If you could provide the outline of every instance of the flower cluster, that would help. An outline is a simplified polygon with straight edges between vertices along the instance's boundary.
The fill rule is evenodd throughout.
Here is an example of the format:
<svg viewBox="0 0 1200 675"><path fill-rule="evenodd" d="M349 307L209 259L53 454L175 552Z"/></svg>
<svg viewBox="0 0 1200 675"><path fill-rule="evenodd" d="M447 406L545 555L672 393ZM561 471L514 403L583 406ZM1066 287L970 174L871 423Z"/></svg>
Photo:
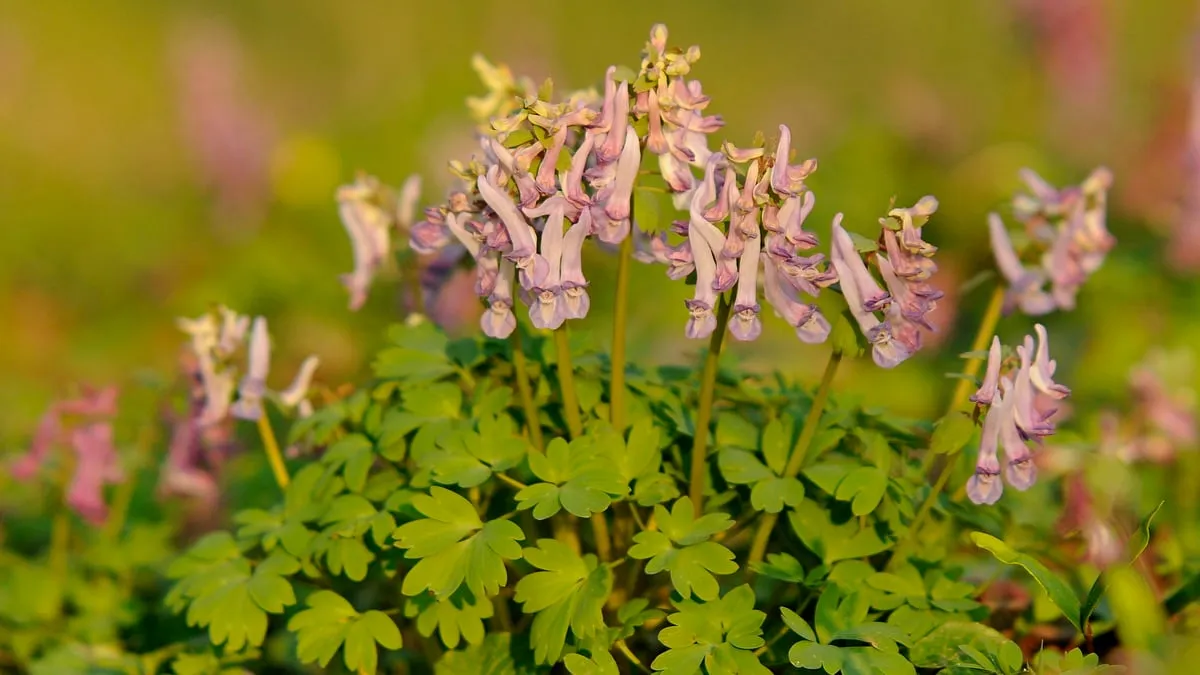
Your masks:
<svg viewBox="0 0 1200 675"><path fill-rule="evenodd" d="M101 524L107 517L108 509L104 500L103 489L106 484L115 484L125 479L113 438L112 418L117 414L118 391L114 386L100 389L86 389L78 398L55 402L45 412L38 425L29 451L12 466L12 475L19 480L30 480L49 462L55 445L68 444L74 454L74 466L72 478L66 490L66 503L82 517L93 524Z"/></svg>
<svg viewBox="0 0 1200 675"><path fill-rule="evenodd" d="M271 394L284 409L296 409L301 416L307 416L312 410L307 397L312 377L319 363L317 356L306 357L290 386L281 392L269 392L266 385L270 362L270 339L265 318L260 316L253 319L222 306L215 314L209 313L194 319L179 318L178 326L191 337L191 350L196 359L204 402L195 419L195 424L202 429L218 423L230 415L240 419L256 420L262 413L262 400ZM246 374L238 383L237 368L233 358L247 341L249 332Z"/></svg>
<svg viewBox="0 0 1200 675"><path fill-rule="evenodd" d="M1099 268L1116 241L1106 228L1107 191L1112 183L1112 173L1104 167L1094 170L1081 185L1057 189L1048 184L1032 171L1024 170L1020 173L1031 193L1018 195L1013 202L1013 216L1024 225L1024 234L1030 243L1023 255L1018 253L1000 216L994 213L988 216L991 243L998 267L1009 286L1005 301L1006 312L1016 308L1029 315L1042 315L1058 309L1074 309L1077 292L1087 278ZM1027 266L1021 258L1036 260L1035 264Z"/></svg>
<svg viewBox="0 0 1200 675"><path fill-rule="evenodd" d="M450 163L462 183L442 205L425 209L425 218L411 227L410 245L418 254L437 257L439 274L423 281L434 285L464 258L474 263L476 293L487 302L480 324L487 335L503 339L516 328L515 301L523 299L534 327L551 330L587 314L590 303L582 262L584 246L589 237L611 246L633 236L638 260L665 264L670 279L696 278L684 334L693 339L707 338L726 324L735 340L755 340L762 332L759 288L775 313L789 323L803 342L820 343L828 337L831 325L809 299L839 281L859 324L875 346L875 362L893 368L921 347L921 329L931 329L926 317L942 294L930 286L935 248L921 239L921 228L938 206L930 196L911 207L890 210L873 258L891 294L880 290L846 233L835 223L833 265L817 251L818 238L803 226L816 200L804 181L818 168L814 159L792 164L791 130L783 124L772 150L761 141L746 149L726 142L716 151L709 138L724 126L721 116L707 114L710 101L697 80L687 77L700 55L698 48L668 49L666 28L654 26L637 73L612 67L606 71L603 94L577 91L558 101L552 100L549 82L536 90L529 80L516 80L507 69L478 60L476 66L490 93L469 102L481 123L480 152L468 163ZM645 233L632 220L634 191L640 173L656 173L642 167L643 150L657 158L657 172L675 207L688 215L665 232Z"/></svg>
<svg viewBox="0 0 1200 675"><path fill-rule="evenodd" d="M1172 352L1155 350L1132 369L1129 380L1133 403L1126 426L1121 424L1121 417L1115 412L1107 412L1102 419L1102 449L1125 462L1143 461L1165 463L1172 461L1181 450L1194 450L1200 437L1197 430L1195 389L1191 386L1193 369L1193 356L1186 351Z"/></svg>
<svg viewBox="0 0 1200 675"><path fill-rule="evenodd" d="M354 183L339 187L336 194L342 222L351 241L355 270L341 277L341 282L349 294L349 308L355 312L365 304L368 291L378 271L391 252L391 233L394 228L406 234L412 225L421 186L419 175L409 176L397 192L389 188L372 176L360 174Z"/></svg>
<svg viewBox="0 0 1200 675"><path fill-rule="evenodd" d="M1003 448L1006 462L1005 477L1014 488L1024 491L1035 483L1037 471L1027 441L1038 442L1055 431L1054 417L1070 389L1053 381L1057 363L1049 357L1048 337L1044 327L1039 324L1035 326L1037 341L1028 335L1015 350L1016 359L1005 358L998 336L994 338L989 353L985 378L980 387L970 400L987 408L975 473L967 483L967 495L976 504L994 504L1003 493L997 449Z"/></svg>
<svg viewBox="0 0 1200 675"><path fill-rule="evenodd" d="M703 166L709 155L706 135L721 126L720 118L702 116L708 101L697 82L684 79L699 50L666 50L666 29L660 26L654 29L637 77L618 77L617 67L607 69L602 97L586 90L553 101L549 85L535 92L528 81L516 82L506 69L476 63L491 93L470 103L477 117L490 120L480 133L481 152L469 163L452 163L452 169L463 182L444 205L425 209L425 220L413 226L410 243L416 252L429 255L452 247L458 256L469 255L476 269L475 291L488 305L481 319L482 330L491 337L506 337L516 328L515 297L520 297L529 308L530 321L538 328L553 329L586 315L591 305L582 264L584 242L591 236L605 244L620 244L632 231L632 194L641 164L643 145L659 156L664 177L682 192L696 183L689 166Z"/></svg>
<svg viewBox="0 0 1200 675"><path fill-rule="evenodd" d="M912 207L890 209L886 218L879 219L882 229L878 244L867 244L876 251L872 257L888 291L883 290L871 275L852 238L841 226L841 214L835 217L833 228L832 260L840 281L841 290L858 325L872 346L873 359L880 367L891 368L906 360L922 347L922 330L934 330L927 318L943 295L928 282L938 269L932 258L938 249L922 239L922 229L939 205L933 196L925 196ZM875 312L884 314L882 322Z"/></svg>

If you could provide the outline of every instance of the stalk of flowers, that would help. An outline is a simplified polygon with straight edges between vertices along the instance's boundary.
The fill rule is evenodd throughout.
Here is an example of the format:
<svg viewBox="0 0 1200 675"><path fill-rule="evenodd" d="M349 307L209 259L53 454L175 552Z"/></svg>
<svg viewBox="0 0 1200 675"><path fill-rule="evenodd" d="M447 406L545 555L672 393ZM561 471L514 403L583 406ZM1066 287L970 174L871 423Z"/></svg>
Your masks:
<svg viewBox="0 0 1200 675"><path fill-rule="evenodd" d="M1005 457L1004 477L1015 488L1022 491L1033 485L1037 476L1034 456L1026 442L1032 441L1040 446L1042 439L1055 431L1054 417L1071 390L1053 380L1056 364L1049 356L1048 334L1040 323L1034 327L1038 340L1028 335L1007 358L998 337L994 337L989 353L985 378L971 400L986 411L975 473L967 483L967 495L975 504L994 504L1003 492L998 452L1002 447Z"/></svg>
<svg viewBox="0 0 1200 675"><path fill-rule="evenodd" d="M203 407L195 422L202 429L219 423L231 415L237 419L257 420L262 413L262 401L271 396L284 410L295 410L302 418L313 411L308 395L312 377L319 363L317 356L306 357L290 386L280 391L269 390L266 385L270 364L270 339L266 319L260 316L253 319L222 306L215 313L208 313L194 319L180 318L177 323L190 337L190 348L198 363L200 385L203 390ZM239 383L237 364L234 359L243 346L247 344L246 373Z"/></svg>
<svg viewBox="0 0 1200 675"><path fill-rule="evenodd" d="M527 306L532 324L541 329L557 329L567 320L584 318L589 308L588 282L582 268L582 250L589 236L609 245L621 243L632 231L632 193L641 165L643 143L670 156L665 164L681 189L689 189L695 181L687 168L687 186L679 168L707 159L706 134L720 127L720 119L700 115L707 102L697 82L682 79L699 50L669 51L665 49L666 29L656 26L646 51L641 73L635 78L619 78L616 66L606 71L603 97L584 90L554 102L549 82L534 94L493 69L483 73L492 93L472 103L476 116L491 115L491 123L480 133L480 152L468 163L452 162L451 167L462 183L443 205L426 209L424 220L414 225L409 244L419 253L428 255L449 249L475 265L477 294L487 303L480 325L489 337L505 338L516 328L515 301L519 297ZM513 106L514 90L528 95Z"/></svg>
<svg viewBox="0 0 1200 675"><path fill-rule="evenodd" d="M23 481L31 480L51 462L55 448L65 445L69 447L74 457L73 473L65 492L66 505L90 523L98 526L107 519L108 509L104 496L104 486L124 481L124 474L113 439L112 418L117 414L118 390L112 386L99 389L86 388L79 397L52 403L41 418L28 452L12 466L12 476Z"/></svg>
<svg viewBox="0 0 1200 675"><path fill-rule="evenodd" d="M353 183L339 187L336 194L341 220L351 242L354 264L353 272L342 275L341 282L349 293L349 308L353 311L360 309L365 302L373 280L391 252L391 235L394 228L405 236L412 226L421 183L418 175L409 176L397 191L389 188L372 175L360 174Z"/></svg>
<svg viewBox="0 0 1200 675"><path fill-rule="evenodd" d="M835 216L833 227L832 260L840 281L841 290L860 329L871 345L873 359L880 367L893 368L923 347L923 331L934 331L927 317L935 309L942 294L929 281L938 268L932 258L938 249L923 239L922 229L937 208L938 202L933 196L925 196L912 207L890 209L887 216L879 220L882 230L877 243L867 242L861 248L841 225L842 214ZM871 274L859 248L865 249L886 285L886 292Z"/></svg>
<svg viewBox="0 0 1200 675"><path fill-rule="evenodd" d="M1107 191L1112 184L1112 173L1102 166L1094 170L1082 184L1061 189L1054 188L1028 168L1020 173L1031 193L1017 195L1013 202L1013 215L1023 226L1028 245L1019 254L999 214L991 213L988 218L990 238L997 265L1008 285L1004 305L1006 313L1016 308L1031 316L1044 315L1056 309L1069 310L1074 308L1077 293L1087 278L1099 268L1116 241L1106 228Z"/></svg>
<svg viewBox="0 0 1200 675"><path fill-rule="evenodd" d="M205 408L206 398L202 375L196 356L188 350L181 358L181 367L189 384L187 403L183 413L172 413L169 417L171 433L166 460L162 465L158 489L163 496L184 496L195 500L209 511L215 507L218 493L215 473L222 457L228 453L232 443L232 418L227 418L218 424L202 425L201 420Z"/></svg>
<svg viewBox="0 0 1200 675"><path fill-rule="evenodd" d="M1102 449L1127 463L1142 461L1157 463L1169 463L1182 451L1194 450L1200 437L1197 431L1195 390L1190 386L1193 368L1191 355L1185 352L1170 353L1157 349L1131 370L1129 382L1133 403L1124 426L1118 413L1108 412L1102 419Z"/></svg>

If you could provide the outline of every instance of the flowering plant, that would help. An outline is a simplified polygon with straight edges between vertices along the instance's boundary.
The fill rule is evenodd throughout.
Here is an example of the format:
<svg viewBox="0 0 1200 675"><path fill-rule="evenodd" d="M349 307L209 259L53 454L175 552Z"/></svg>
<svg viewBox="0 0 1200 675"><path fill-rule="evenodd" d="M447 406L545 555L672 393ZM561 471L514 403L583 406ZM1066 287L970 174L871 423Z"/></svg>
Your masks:
<svg viewBox="0 0 1200 675"><path fill-rule="evenodd" d="M206 484L190 452L231 417L255 421L279 491L200 539L169 566L165 606L206 632L212 647L183 642L170 655L176 673L218 673L256 661L354 672L751 674L802 670L828 673L1099 672L1099 641L1116 637L1141 660L1179 648L1166 623L1200 593L1182 561L1153 580L1175 588L1161 603L1148 584L1142 553L1171 535L1153 527L1158 509L1094 491L1076 463L1081 448L1048 440L1068 418L1046 327L1007 349L995 330L1005 311L1036 315L1067 309L1114 242L1105 225L1108 172L1097 171L1079 188L1056 190L1028 173L1032 195L1015 199L1012 212L1028 229L1019 251L997 215L988 223L1001 276L946 414L935 422L905 420L834 391L840 364L868 353L878 368L897 368L922 349L940 298L936 246L924 238L939 206L932 195L886 208L872 237L854 233L840 213L832 220L827 256L808 222L816 200L806 183L817 161L794 162L789 127L745 147L713 142L723 123L692 73L701 51L668 47L666 27L653 27L638 70L610 67L600 91L561 95L478 60L488 94L469 102L480 123L478 156L450 164L459 184L414 219L421 183L412 178L397 192L365 174L336 194L356 265L342 280L357 310L398 234L420 258L402 270L419 288L410 317L391 329L368 382L312 403L313 357L280 393L267 389L270 343L266 322L225 310L180 325L190 335L196 380L183 433L170 444L174 485ZM679 315L684 338L708 341L701 368L647 367L625 362L630 267L635 261L666 266L664 277L695 286ZM724 340L752 341L768 328L762 302L828 363L816 388L721 366ZM595 249L618 256L611 350L602 352L579 327L596 293L584 264ZM428 319L457 269L469 270L481 305L478 334L452 339ZM104 423L87 421L70 436L86 480L69 502L94 519L98 485L120 475L99 467ZM1191 414L1143 374L1136 381L1157 425L1180 450L1196 442ZM1070 517L1059 522L1028 513L1060 483L1036 480L1039 465L1066 486ZM1047 542L1074 538L1081 530L1089 545L1074 558L1050 557ZM1016 611L990 596L1005 565L1023 570L1009 584ZM50 416L21 471L31 473L60 422ZM283 453L269 410L292 418ZM104 406L68 404L51 411L103 416ZM248 332L247 367L239 384L235 366ZM1132 462L1128 442L1106 456ZM978 458L973 473L960 457L969 446ZM664 226L655 214L673 211L682 217ZM1004 482L1030 498L1004 497Z"/></svg>

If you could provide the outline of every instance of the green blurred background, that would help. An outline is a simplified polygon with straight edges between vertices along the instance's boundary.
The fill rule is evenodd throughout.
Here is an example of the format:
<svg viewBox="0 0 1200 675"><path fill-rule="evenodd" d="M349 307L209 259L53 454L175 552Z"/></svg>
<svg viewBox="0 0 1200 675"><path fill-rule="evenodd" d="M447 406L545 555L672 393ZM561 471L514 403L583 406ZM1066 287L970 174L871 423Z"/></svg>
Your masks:
<svg viewBox="0 0 1200 675"><path fill-rule="evenodd" d="M988 289L957 299L956 286L990 265L984 216L1018 188L1016 169L1029 165L1057 185L1079 182L1095 164L1107 164L1116 174L1109 221L1120 245L1082 294L1075 313L1048 317L1064 381L1076 390L1076 406L1124 401L1128 369L1153 345L1193 347L1200 337L1197 286L1187 264L1200 261L1200 241L1179 202L1189 180L1183 171L1197 20L1195 0L1091 0L950 2L945 0L726 3L562 2L151 2L146 0L82 3L7 0L0 10L0 446L16 451L48 401L78 382L129 382L139 372L173 373L181 340L173 317L200 314L214 302L269 317L278 349L273 383L284 384L304 354L322 357L318 379L332 385L366 376L371 352L400 313L396 285L377 284L364 311L351 315L337 277L353 265L333 199L334 188L363 168L395 184L414 171L425 176L424 203L436 203L450 184L446 161L469 156L474 141L464 98L482 91L469 60L477 51L539 81L550 75L562 89L595 85L610 63L634 66L652 23L667 22L674 45L700 44L704 55L694 72L728 124L721 137L745 145L758 129L772 136L778 123L790 124L800 156L817 156L815 229L825 237L832 214L844 210L849 228L871 234L893 195L904 205L934 193L942 205L925 234L941 248L944 342L890 373L864 363L839 376L839 386L909 414L931 413L947 399L951 385L942 375L969 344ZM683 340L685 286L667 281L661 268L636 269L632 357L679 363L698 347ZM759 342L732 349L745 364L813 378L828 348L801 344L777 321ZM593 313L580 327L608 344L611 261L592 251ZM1030 320L1010 316L1000 326L1008 339L1030 331Z"/></svg>

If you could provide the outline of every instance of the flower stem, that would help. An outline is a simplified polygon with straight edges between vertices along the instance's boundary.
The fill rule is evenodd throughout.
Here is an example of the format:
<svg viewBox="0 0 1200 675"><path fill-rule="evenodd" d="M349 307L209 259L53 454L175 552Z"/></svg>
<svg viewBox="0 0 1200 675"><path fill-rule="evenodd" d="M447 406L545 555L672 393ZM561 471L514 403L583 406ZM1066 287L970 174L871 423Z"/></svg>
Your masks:
<svg viewBox="0 0 1200 675"><path fill-rule="evenodd" d="M803 467L809 447L819 427L820 419L826 405L833 381L843 356L842 351L834 349L831 353L809 411L805 419L801 433L792 451L784 471L784 478L794 478ZM747 574L752 574L751 565L762 561L774 527L779 517L779 513L765 513L758 526L748 559Z"/></svg>
<svg viewBox="0 0 1200 675"><path fill-rule="evenodd" d="M572 438L582 435L582 419L574 379L574 373L569 344L569 337L565 325L553 331L557 355L557 368L563 413L567 424L568 430Z"/></svg>
<svg viewBox="0 0 1200 675"><path fill-rule="evenodd" d="M565 325L554 331L559 379L559 383L564 413L571 438L576 438L582 435L582 418L575 386L573 365L571 359L567 330ZM605 515L601 512L593 514L590 518L598 557L603 561L611 560L611 540ZM578 550L578 537L572 529L568 534L565 527L557 533L574 539L574 547Z"/></svg>
<svg viewBox="0 0 1200 675"><path fill-rule="evenodd" d="M633 251L633 236L632 232L621 242L619 251L614 309L613 338L611 365L611 377L609 397L610 401L610 421L619 432L625 428L626 398L625 374L626 366L626 343L629 277Z"/></svg>
<svg viewBox="0 0 1200 675"><path fill-rule="evenodd" d="M919 507L908 529L908 536L899 542L887 566L889 570L906 560L923 524L946 485L955 467L957 455L945 457L928 452L922 464L920 475L927 476L939 460L941 464L931 490ZM1002 285L998 285L993 292L971 347L972 353L984 350L993 336L1002 312L1005 290ZM964 371L965 378L959 380L947 411L947 415L966 404L972 385L972 379L979 371L983 360L971 356L967 361Z"/></svg>
<svg viewBox="0 0 1200 675"><path fill-rule="evenodd" d="M710 338L709 348L705 358L701 379L700 399L696 420L690 477L689 495L697 517L703 514L703 493L708 471L707 462L707 449L715 388L720 354L728 322L731 305L726 295L722 294L719 299L716 317L717 324Z"/></svg>
<svg viewBox="0 0 1200 675"><path fill-rule="evenodd" d="M971 352L978 352L986 349L994 334L1002 312L1005 290L1004 286L997 286L992 295L974 340L971 347ZM954 411L966 403L973 384L971 379L978 373L983 361L977 357L968 358L964 371L965 378L959 380L957 384L948 411Z"/></svg>
<svg viewBox="0 0 1200 675"><path fill-rule="evenodd" d="M277 484L281 490L286 490L290 481L286 467L267 414L265 407L260 413L257 422L257 427Z"/></svg>
<svg viewBox="0 0 1200 675"><path fill-rule="evenodd" d="M153 424L147 424L143 429L139 437L129 470L124 481L117 487L108 518L104 525L104 535L111 540L115 540L120 537L124 528L137 484L137 478L145 457L149 456L152 443L157 435Z"/></svg>
<svg viewBox="0 0 1200 675"><path fill-rule="evenodd" d="M544 444L538 411L532 395L532 390L529 380L527 363L523 349L522 331L519 326L512 334L512 341L514 374L525 417L530 439L536 449L540 451L544 449Z"/></svg>

